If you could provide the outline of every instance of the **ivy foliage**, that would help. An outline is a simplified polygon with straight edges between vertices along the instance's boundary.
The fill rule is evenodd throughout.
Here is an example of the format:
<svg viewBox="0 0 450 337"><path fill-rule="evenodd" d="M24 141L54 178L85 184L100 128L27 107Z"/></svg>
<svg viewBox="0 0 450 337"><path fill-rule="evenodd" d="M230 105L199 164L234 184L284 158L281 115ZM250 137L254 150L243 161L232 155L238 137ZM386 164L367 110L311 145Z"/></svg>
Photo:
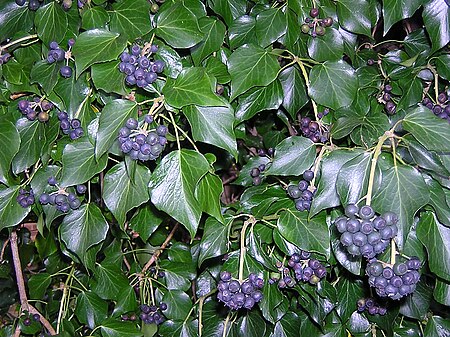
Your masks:
<svg viewBox="0 0 450 337"><path fill-rule="evenodd" d="M168 0L164 1L128 0L4 0L0 2L0 238L0 337L57 335L62 337L241 336L251 337L274 336L450 336L450 274L450 3L446 0L393 1L389 0ZM396 232L377 259L386 267L414 256L421 260L420 279L412 293L398 300L377 296L365 269L374 261L349 253L336 226L348 204L371 205L377 214L396 213ZM222 286L224 270L241 283L248 278L262 279L261 298L248 309L232 310L224 305ZM326 269L326 276L295 280L290 257L308 253L301 268L318 263ZM387 312L360 309L360 300L374 297ZM151 62L143 83L136 71L146 54ZM289 188L306 183L306 198L294 198ZM130 147L146 143L150 153Z"/></svg>

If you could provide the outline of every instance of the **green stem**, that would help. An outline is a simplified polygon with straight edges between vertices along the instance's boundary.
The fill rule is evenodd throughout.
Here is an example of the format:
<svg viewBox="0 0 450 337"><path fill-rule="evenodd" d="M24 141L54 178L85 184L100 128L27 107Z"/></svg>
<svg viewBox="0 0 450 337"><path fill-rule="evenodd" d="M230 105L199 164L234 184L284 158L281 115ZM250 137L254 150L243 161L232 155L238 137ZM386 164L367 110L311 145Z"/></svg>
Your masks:
<svg viewBox="0 0 450 337"><path fill-rule="evenodd" d="M36 34L32 34L34 35L29 35L18 39L11 42L3 46L0 46L0 52L1 52L9 47L22 42L25 41L36 38L39 36Z"/></svg>
<svg viewBox="0 0 450 337"><path fill-rule="evenodd" d="M240 283L242 283L244 279L243 275L244 269L244 264L246 251L245 238L245 233L247 228L250 224L254 225L256 223L256 219L252 216L250 216L250 218L245 221L241 230L240 254L239 265L239 271L238 278Z"/></svg>
<svg viewBox="0 0 450 337"><path fill-rule="evenodd" d="M177 144L178 150L181 150L180 142L179 137L177 125L175 122L173 115L170 111L169 112L168 110L171 121L171 122L174 127L176 140Z"/></svg>
<svg viewBox="0 0 450 337"><path fill-rule="evenodd" d="M310 89L309 76L307 72L304 64L298 57L294 56L294 60L296 61L300 68L306 84L308 94L310 91ZM316 120L319 120L318 115L318 110L317 105L313 99L311 97L311 102L312 104L315 117Z"/></svg>
<svg viewBox="0 0 450 337"><path fill-rule="evenodd" d="M380 155L382 151L382 147L384 143L389 137L389 131L387 131L380 137L376 146L372 159L369 177L368 188L367 194L366 197L366 205L371 205L373 189L375 176L376 167L379 155Z"/></svg>
<svg viewBox="0 0 450 337"><path fill-rule="evenodd" d="M194 148L196 152L200 153L200 152L195 143L182 128L181 129L178 125L174 124L174 128L179 130L182 135L189 141ZM163 115L161 115L162 118L172 123L173 124L171 120L165 116Z"/></svg>
<svg viewBox="0 0 450 337"><path fill-rule="evenodd" d="M72 277L75 270L74 265L72 265L72 267L64 285L63 293L62 297L60 301L60 307L58 315L56 333L59 334L60 327L63 316L65 311L64 308L66 303L66 299L68 295L69 291L69 287L67 285L70 281Z"/></svg>
<svg viewBox="0 0 450 337"><path fill-rule="evenodd" d="M317 158L316 158L313 170L314 174L313 179L311 182L311 186L314 187L315 187L315 183L318 171L324 154L327 149L327 147L326 146L322 146L322 147Z"/></svg>

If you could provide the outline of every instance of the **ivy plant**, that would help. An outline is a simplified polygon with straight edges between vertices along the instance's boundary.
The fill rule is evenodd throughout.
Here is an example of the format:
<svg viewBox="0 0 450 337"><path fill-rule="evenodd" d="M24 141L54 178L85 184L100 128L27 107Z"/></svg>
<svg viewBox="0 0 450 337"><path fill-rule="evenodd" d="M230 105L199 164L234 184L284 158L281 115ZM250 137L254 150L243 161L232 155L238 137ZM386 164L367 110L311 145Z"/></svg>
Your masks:
<svg viewBox="0 0 450 337"><path fill-rule="evenodd" d="M2 0L0 10L0 337L21 336L101 337L202 336L288 337L299 336L440 336L450 336L450 3L446 0L252 0Z"/></svg>

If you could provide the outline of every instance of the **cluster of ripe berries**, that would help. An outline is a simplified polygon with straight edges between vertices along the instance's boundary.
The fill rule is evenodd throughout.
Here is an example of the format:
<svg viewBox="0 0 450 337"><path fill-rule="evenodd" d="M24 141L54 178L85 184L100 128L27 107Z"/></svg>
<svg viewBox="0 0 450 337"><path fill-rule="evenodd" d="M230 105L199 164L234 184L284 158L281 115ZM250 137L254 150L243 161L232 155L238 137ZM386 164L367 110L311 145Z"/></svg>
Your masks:
<svg viewBox="0 0 450 337"><path fill-rule="evenodd" d="M39 202L43 205L49 204L53 206L58 210L62 212L67 212L71 209L74 210L79 208L82 202L78 198L75 193L69 193L62 189L58 189L58 190L52 193L42 193L39 198ZM78 194L84 194L87 189L85 185L77 185L76 190ZM52 176L48 180L48 184L53 187L57 187L57 182L56 178Z"/></svg>
<svg viewBox="0 0 450 337"><path fill-rule="evenodd" d="M316 189L310 186L310 182L314 179L314 172L310 170L306 170L303 174L303 178L298 184L294 185L289 185L287 189L287 194L294 200L296 209L299 211L309 211L310 209L314 194Z"/></svg>
<svg viewBox="0 0 450 337"><path fill-rule="evenodd" d="M123 153L129 155L131 159L143 161L156 160L162 152L167 142L166 136L168 131L167 126L161 124L157 126L155 130L148 131L144 128L140 128L137 120L133 118L129 118L126 122L125 126L120 129L118 139L120 144L120 148ZM143 124L147 125L153 123L153 117L150 115L146 115Z"/></svg>
<svg viewBox="0 0 450 337"><path fill-rule="evenodd" d="M382 306L373 298L362 298L357 301L357 311L361 313L365 311L367 311L370 315L374 315L378 314L381 315L385 315L387 312L387 308Z"/></svg>
<svg viewBox="0 0 450 337"><path fill-rule="evenodd" d="M385 110L388 115L394 115L396 112L396 106L392 99L393 94L392 93L392 87L390 84L386 84L383 89L380 95L379 100L380 102L384 104Z"/></svg>
<svg viewBox="0 0 450 337"><path fill-rule="evenodd" d="M370 259L383 252L388 246L391 240L397 235L398 231L397 225L398 219L397 215L392 212L387 212L378 217L371 206L365 205L360 208L354 204L348 204L345 209L345 215L336 219L335 223L337 230L341 233L340 240L341 244L347 248L348 253L355 256L360 255Z"/></svg>
<svg viewBox="0 0 450 337"><path fill-rule="evenodd" d="M323 19L318 18L319 14L319 8L312 8L310 11L310 17L305 18L305 23L301 27L301 31L306 34L310 33L310 35L314 38L318 36L323 36L326 30L325 27L329 27L333 24L333 20L330 16Z"/></svg>
<svg viewBox="0 0 450 337"><path fill-rule="evenodd" d="M43 0L29 0L28 7L29 9L33 11L37 11L40 7L43 2ZM18 6L22 6L25 5L26 1L27 0L15 0L15 2Z"/></svg>
<svg viewBox="0 0 450 337"><path fill-rule="evenodd" d="M281 288L291 287L295 286L296 282L295 280L315 285L326 276L326 269L318 259L311 259L311 253L303 250L299 254L297 252L291 256L288 261L288 267L284 267L281 262L277 262L277 268L279 269L282 276L278 281L278 287ZM291 276L293 271L293 277Z"/></svg>
<svg viewBox="0 0 450 337"><path fill-rule="evenodd" d="M423 99L422 104L424 105L434 113L434 114L442 119L445 119L450 122L450 105L449 103L447 93L443 92L439 94L437 100L439 101L435 104L434 105L430 98L427 97Z"/></svg>
<svg viewBox="0 0 450 337"><path fill-rule="evenodd" d="M315 121L312 121L310 117L305 116L300 119L300 123L299 132L304 137L308 138L315 143L321 142L326 143L329 137L329 132L323 125L319 125L319 123ZM317 116L320 118L327 115L329 113L329 109L324 109L323 113L321 113Z"/></svg>
<svg viewBox="0 0 450 337"><path fill-rule="evenodd" d="M50 49L47 56L47 62L51 64L51 63L63 61L67 59L67 63L70 57L70 53L71 49L75 43L75 39L68 39L68 52L65 51L59 46L57 42L53 41L49 44ZM68 78L72 76L72 68L67 64L60 66L60 73L62 77Z"/></svg>
<svg viewBox="0 0 450 337"><path fill-rule="evenodd" d="M218 291L217 299L225 304L224 305L233 310L244 308L249 310L253 308L256 303L260 302L263 296L261 290L265 282L254 273L249 274L248 279L241 283L237 280L232 279L231 273L227 271L222 271L220 274L220 280L217 287Z"/></svg>
<svg viewBox="0 0 450 337"><path fill-rule="evenodd" d="M54 106L52 103L46 100L42 100L38 97L34 97L32 101L24 100L20 100L18 103L18 108L21 112L28 120L33 121L37 119L41 122L47 122L49 119L49 112Z"/></svg>
<svg viewBox="0 0 450 337"><path fill-rule="evenodd" d="M167 308L167 304L163 302L161 302L158 306L154 305L150 305L144 304L140 306L141 314L140 312L140 317L144 324L154 324L158 325L162 324L165 320L164 315L163 317L162 311L165 311Z"/></svg>
<svg viewBox="0 0 450 337"><path fill-rule="evenodd" d="M254 186L260 185L262 181L262 178L261 173L265 172L266 166L265 164L261 164L257 167L252 168L250 172L250 176L252 177L253 183Z"/></svg>
<svg viewBox="0 0 450 337"><path fill-rule="evenodd" d="M7 63L10 59L11 58L11 54L7 53L4 53L6 54L0 55L0 65Z"/></svg>
<svg viewBox="0 0 450 337"><path fill-rule="evenodd" d="M420 278L419 270L422 265L418 257L412 257L405 262L397 262L393 265L387 265L383 266L383 263L375 259L370 261L369 262L366 268L366 273L369 277L369 285L375 288L377 294L381 297L388 297L392 299L397 300L406 295L413 293Z"/></svg>
<svg viewBox="0 0 450 337"><path fill-rule="evenodd" d="M28 191L24 189L20 189L19 192L19 194L16 199L20 206L24 208L26 208L34 204L35 200L35 198L33 190L31 189Z"/></svg>
<svg viewBox="0 0 450 337"><path fill-rule="evenodd" d="M71 140L75 140L83 136L84 135L84 131L81 125L81 121L80 120L75 118L71 120L70 119L67 113L67 112L62 111L58 113L58 118L60 122L60 127L63 133L69 136Z"/></svg>
<svg viewBox="0 0 450 337"><path fill-rule="evenodd" d="M152 45L148 47L141 48L140 46L135 44L131 47L130 52L123 52L120 57L119 71L127 75L125 81L129 86L136 85L142 88L156 81L158 74L162 72L165 65L163 61L159 60L154 60L150 55L158 51L158 45Z"/></svg>

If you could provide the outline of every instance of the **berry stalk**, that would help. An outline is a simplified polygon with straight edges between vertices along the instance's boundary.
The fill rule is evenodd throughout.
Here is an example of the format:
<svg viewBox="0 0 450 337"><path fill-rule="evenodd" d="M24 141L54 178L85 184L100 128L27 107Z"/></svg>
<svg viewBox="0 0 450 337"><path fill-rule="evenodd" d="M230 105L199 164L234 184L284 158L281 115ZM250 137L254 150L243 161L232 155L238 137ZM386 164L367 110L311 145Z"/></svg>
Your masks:
<svg viewBox="0 0 450 337"><path fill-rule="evenodd" d="M240 254L239 263L239 271L238 278L240 283L242 283L244 279L243 275L244 269L244 264L246 251L245 238L245 236L246 230L249 224L253 225L256 223L256 219L252 216L250 216L250 218L245 221L241 230Z"/></svg>

